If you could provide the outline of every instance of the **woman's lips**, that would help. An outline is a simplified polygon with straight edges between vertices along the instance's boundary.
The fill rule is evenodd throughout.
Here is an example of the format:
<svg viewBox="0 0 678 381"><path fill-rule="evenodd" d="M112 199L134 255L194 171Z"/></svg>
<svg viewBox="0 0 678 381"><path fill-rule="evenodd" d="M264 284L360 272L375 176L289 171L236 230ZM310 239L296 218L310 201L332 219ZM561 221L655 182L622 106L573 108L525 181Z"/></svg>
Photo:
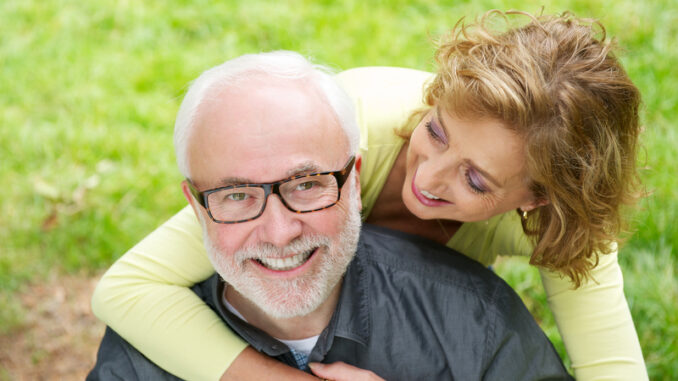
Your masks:
<svg viewBox="0 0 678 381"><path fill-rule="evenodd" d="M427 197L416 187L415 183L416 175L416 171L412 179L411 188L414 195L417 200L422 204L429 207L436 207L443 206L451 204L451 203L443 199L432 199Z"/></svg>

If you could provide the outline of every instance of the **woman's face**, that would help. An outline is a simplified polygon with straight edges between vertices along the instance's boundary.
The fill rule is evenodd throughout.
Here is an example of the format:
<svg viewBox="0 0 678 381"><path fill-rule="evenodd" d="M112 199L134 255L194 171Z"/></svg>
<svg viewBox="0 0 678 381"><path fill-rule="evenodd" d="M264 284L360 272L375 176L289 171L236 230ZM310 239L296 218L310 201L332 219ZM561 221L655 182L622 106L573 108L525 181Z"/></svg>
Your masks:
<svg viewBox="0 0 678 381"><path fill-rule="evenodd" d="M502 123L493 119L465 120L443 111L440 107L434 107L415 129L410 140L407 155L406 178L402 191L402 197L406 207L420 219L446 219L466 222L479 221L518 208L529 211L537 205L529 187L525 168L524 147L522 139Z"/></svg>

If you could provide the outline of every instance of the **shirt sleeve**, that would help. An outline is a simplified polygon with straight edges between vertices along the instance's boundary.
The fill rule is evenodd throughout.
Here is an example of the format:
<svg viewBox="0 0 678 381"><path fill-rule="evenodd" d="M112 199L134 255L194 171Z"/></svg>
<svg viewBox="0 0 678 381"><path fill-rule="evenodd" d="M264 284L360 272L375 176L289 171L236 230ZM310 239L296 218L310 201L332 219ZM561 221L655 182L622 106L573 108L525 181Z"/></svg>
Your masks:
<svg viewBox="0 0 678 381"><path fill-rule="evenodd" d="M143 380L166 381L179 381L180 379L168 373L151 362L125 341L111 329L107 328L98 351L96 364L87 376L86 381L118 381L122 380L129 381Z"/></svg>
<svg viewBox="0 0 678 381"><path fill-rule="evenodd" d="M580 288L574 289L569 279L556 273L540 269L542 280L550 307L572 363L577 380L647 380L648 376L638 339L623 290L623 276L615 252L601 256L598 265L591 271L592 279L582 284Z"/></svg>
<svg viewBox="0 0 678 381"><path fill-rule="evenodd" d="M648 378L639 342L623 290L623 279L616 252L600 256L599 264L590 272L593 278L575 289L570 280L557 273L540 269L542 281L550 307L572 363L577 380L644 380ZM487 265L491 264L497 256L530 256L533 247L523 233L518 215L512 211L485 221L464 224L447 245Z"/></svg>
<svg viewBox="0 0 678 381"><path fill-rule="evenodd" d="M236 336L215 313L192 292L189 287L209 277L214 271L204 250L201 228L191 208L187 206L125 254L106 272L94 291L92 305L93 313L112 328L152 361L168 371L184 379L218 380L238 354L246 347L246 343Z"/></svg>

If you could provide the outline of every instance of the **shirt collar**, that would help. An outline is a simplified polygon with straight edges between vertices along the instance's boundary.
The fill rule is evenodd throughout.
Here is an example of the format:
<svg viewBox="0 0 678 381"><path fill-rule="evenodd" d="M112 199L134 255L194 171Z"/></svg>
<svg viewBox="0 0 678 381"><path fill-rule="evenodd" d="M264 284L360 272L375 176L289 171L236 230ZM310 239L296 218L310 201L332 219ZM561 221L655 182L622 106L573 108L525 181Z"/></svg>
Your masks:
<svg viewBox="0 0 678 381"><path fill-rule="evenodd" d="M335 337L339 337L356 342L364 346L368 344L370 328L372 323L369 301L368 288L364 266L364 260L359 253L367 249L363 244L361 239L356 255L348 267L343 280L340 296L334 313L328 325L321 333L314 349L309 357L309 361L321 361L332 347ZM232 313L223 305L221 297L226 283L215 273L209 281L211 293L211 303L218 313L234 331L257 350L274 357L290 351L288 347L262 330L247 323Z"/></svg>
<svg viewBox="0 0 678 381"><path fill-rule="evenodd" d="M337 308L332 320L336 320L336 325L334 335L358 342L363 345L367 345L372 322L369 300L368 290L370 289L366 277L365 264L360 252L367 249L360 242L358 252L349 266L345 275L342 290Z"/></svg>
<svg viewBox="0 0 678 381"><path fill-rule="evenodd" d="M284 344L272 337L264 331L257 328L242 320L227 309L222 302L222 297L226 283L216 273L210 280L211 283L210 288L212 290L211 301L219 314L226 322L230 328L257 350L273 357L279 356L285 353L289 352L289 348Z"/></svg>

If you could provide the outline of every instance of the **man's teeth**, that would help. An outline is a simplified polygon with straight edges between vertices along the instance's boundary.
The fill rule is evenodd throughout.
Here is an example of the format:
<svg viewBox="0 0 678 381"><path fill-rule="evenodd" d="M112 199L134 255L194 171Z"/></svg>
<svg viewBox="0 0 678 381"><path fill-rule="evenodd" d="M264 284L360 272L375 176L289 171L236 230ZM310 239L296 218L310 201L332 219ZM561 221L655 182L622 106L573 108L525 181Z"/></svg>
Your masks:
<svg viewBox="0 0 678 381"><path fill-rule="evenodd" d="M437 200L441 199L440 198L432 194L425 190L421 190L421 194L430 199Z"/></svg>
<svg viewBox="0 0 678 381"><path fill-rule="evenodd" d="M257 260L266 267L273 270L280 271L287 271L295 268L300 266L307 261L315 249L311 249L311 250L292 256L284 258L261 258Z"/></svg>

